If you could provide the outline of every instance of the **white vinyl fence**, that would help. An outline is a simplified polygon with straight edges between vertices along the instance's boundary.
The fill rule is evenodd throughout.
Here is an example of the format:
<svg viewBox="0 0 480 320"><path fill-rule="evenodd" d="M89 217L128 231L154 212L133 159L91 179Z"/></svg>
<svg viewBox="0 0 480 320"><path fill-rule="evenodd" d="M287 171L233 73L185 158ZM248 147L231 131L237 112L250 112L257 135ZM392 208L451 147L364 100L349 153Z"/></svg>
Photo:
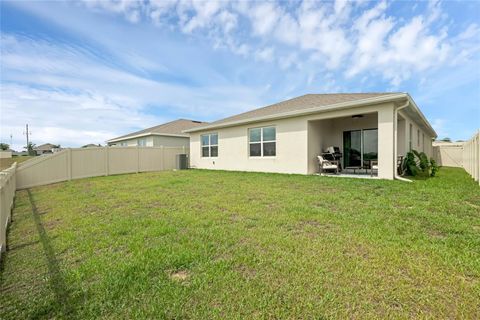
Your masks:
<svg viewBox="0 0 480 320"><path fill-rule="evenodd" d="M11 167L7 169L0 172L0 259L1 257L1 253L6 250L6 234L8 226L11 220L11 211L13 207L16 187L16 162Z"/></svg>
<svg viewBox="0 0 480 320"><path fill-rule="evenodd" d="M182 147L164 147L114 147L92 148L65 149L59 152L49 155L37 157L19 165L17 169L16 179L17 189L21 189L75 179L90 177L129 173L134 173L152 171L172 170L176 168L176 156L179 154L188 154L188 148Z"/></svg>
<svg viewBox="0 0 480 320"><path fill-rule="evenodd" d="M464 143L463 148L463 160L462 158L464 168L474 179L480 183L480 129L471 139Z"/></svg>
<svg viewBox="0 0 480 320"><path fill-rule="evenodd" d="M433 146L433 157L439 166L456 167L463 168L463 152L464 148L463 143L452 143L444 144Z"/></svg>

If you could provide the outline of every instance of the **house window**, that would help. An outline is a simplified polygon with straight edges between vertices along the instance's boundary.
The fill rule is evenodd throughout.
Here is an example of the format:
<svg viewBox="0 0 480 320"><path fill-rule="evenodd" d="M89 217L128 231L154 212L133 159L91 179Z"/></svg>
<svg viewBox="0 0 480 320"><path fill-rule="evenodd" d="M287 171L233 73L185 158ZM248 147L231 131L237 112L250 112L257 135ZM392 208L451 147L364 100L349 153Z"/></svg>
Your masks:
<svg viewBox="0 0 480 320"><path fill-rule="evenodd" d="M276 156L276 127L262 127L260 128L255 128L249 129L249 153L250 157L271 157Z"/></svg>
<svg viewBox="0 0 480 320"><path fill-rule="evenodd" d="M422 133L422 151L425 152L425 140L424 133Z"/></svg>
<svg viewBox="0 0 480 320"><path fill-rule="evenodd" d="M421 130L417 129L417 146L420 147L420 131Z"/></svg>
<svg viewBox="0 0 480 320"><path fill-rule="evenodd" d="M146 145L146 138L139 138L141 139L137 139L137 146L145 147Z"/></svg>
<svg viewBox="0 0 480 320"><path fill-rule="evenodd" d="M201 147L202 157L218 157L218 133L213 133L211 134L201 135Z"/></svg>
<svg viewBox="0 0 480 320"><path fill-rule="evenodd" d="M413 150L412 149L412 140L413 128L412 124L409 124L409 151Z"/></svg>
<svg viewBox="0 0 480 320"><path fill-rule="evenodd" d="M120 146L127 146L127 143L126 142L122 142L121 141Z"/></svg>

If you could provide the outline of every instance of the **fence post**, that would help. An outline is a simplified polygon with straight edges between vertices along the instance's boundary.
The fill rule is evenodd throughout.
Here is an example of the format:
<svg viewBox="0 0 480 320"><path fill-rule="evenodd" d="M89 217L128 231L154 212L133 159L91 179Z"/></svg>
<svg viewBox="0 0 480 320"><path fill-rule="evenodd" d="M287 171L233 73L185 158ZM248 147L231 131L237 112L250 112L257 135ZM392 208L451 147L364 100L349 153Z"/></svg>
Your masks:
<svg viewBox="0 0 480 320"><path fill-rule="evenodd" d="M161 150L161 171L165 170L165 165L164 146L162 146L164 145L160 146Z"/></svg>
<svg viewBox="0 0 480 320"><path fill-rule="evenodd" d="M72 150L73 149L69 148L67 150L67 163L66 161L67 167L67 172L68 180L72 180Z"/></svg>
<svg viewBox="0 0 480 320"><path fill-rule="evenodd" d="M477 133L477 153L476 161L477 175L477 180L480 186L480 128Z"/></svg>
<svg viewBox="0 0 480 320"><path fill-rule="evenodd" d="M136 148L137 152L137 164L136 173L139 173L140 169L140 148L138 144L137 144Z"/></svg>
<svg viewBox="0 0 480 320"><path fill-rule="evenodd" d="M0 175L0 224L1 222L0 229L0 248L1 246L0 254L6 251L6 221L4 225L4 221L8 220L4 217L6 216L7 203L5 195L4 175L2 172Z"/></svg>
<svg viewBox="0 0 480 320"><path fill-rule="evenodd" d="M104 166L105 164L105 176L108 176L109 174L109 148L110 147L106 146L104 148L104 153L105 153L104 157L105 161Z"/></svg>

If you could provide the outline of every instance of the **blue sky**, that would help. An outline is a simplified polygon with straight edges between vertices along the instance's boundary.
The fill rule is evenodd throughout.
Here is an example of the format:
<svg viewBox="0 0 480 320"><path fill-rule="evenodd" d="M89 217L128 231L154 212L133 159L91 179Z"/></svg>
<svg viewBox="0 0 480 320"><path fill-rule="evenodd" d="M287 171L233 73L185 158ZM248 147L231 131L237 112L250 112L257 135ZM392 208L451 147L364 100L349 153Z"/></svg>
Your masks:
<svg viewBox="0 0 480 320"><path fill-rule="evenodd" d="M1 141L9 143L11 134L15 150L25 146L24 125L28 122L32 131L32 141L37 144L48 142L74 147L89 143L103 143L109 138L178 118L210 121L307 93L402 91L410 93L441 137L468 139L480 125L480 1L416 2L405 1L313 2L285 1L281 2L147 1L1 1Z"/></svg>

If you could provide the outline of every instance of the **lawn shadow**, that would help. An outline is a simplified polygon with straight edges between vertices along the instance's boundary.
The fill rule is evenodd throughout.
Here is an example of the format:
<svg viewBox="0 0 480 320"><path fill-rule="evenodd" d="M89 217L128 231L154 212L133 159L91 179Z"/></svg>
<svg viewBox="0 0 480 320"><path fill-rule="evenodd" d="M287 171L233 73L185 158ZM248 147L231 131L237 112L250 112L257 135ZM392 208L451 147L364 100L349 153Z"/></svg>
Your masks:
<svg viewBox="0 0 480 320"><path fill-rule="evenodd" d="M71 300L71 294L67 287L61 271L60 267L50 240L40 218L38 210L35 203L30 189L27 189L28 195L32 210L32 216L44 250L49 274L50 285L54 293L56 302L62 311L65 318L70 319L76 319L77 317L75 308L72 307Z"/></svg>

